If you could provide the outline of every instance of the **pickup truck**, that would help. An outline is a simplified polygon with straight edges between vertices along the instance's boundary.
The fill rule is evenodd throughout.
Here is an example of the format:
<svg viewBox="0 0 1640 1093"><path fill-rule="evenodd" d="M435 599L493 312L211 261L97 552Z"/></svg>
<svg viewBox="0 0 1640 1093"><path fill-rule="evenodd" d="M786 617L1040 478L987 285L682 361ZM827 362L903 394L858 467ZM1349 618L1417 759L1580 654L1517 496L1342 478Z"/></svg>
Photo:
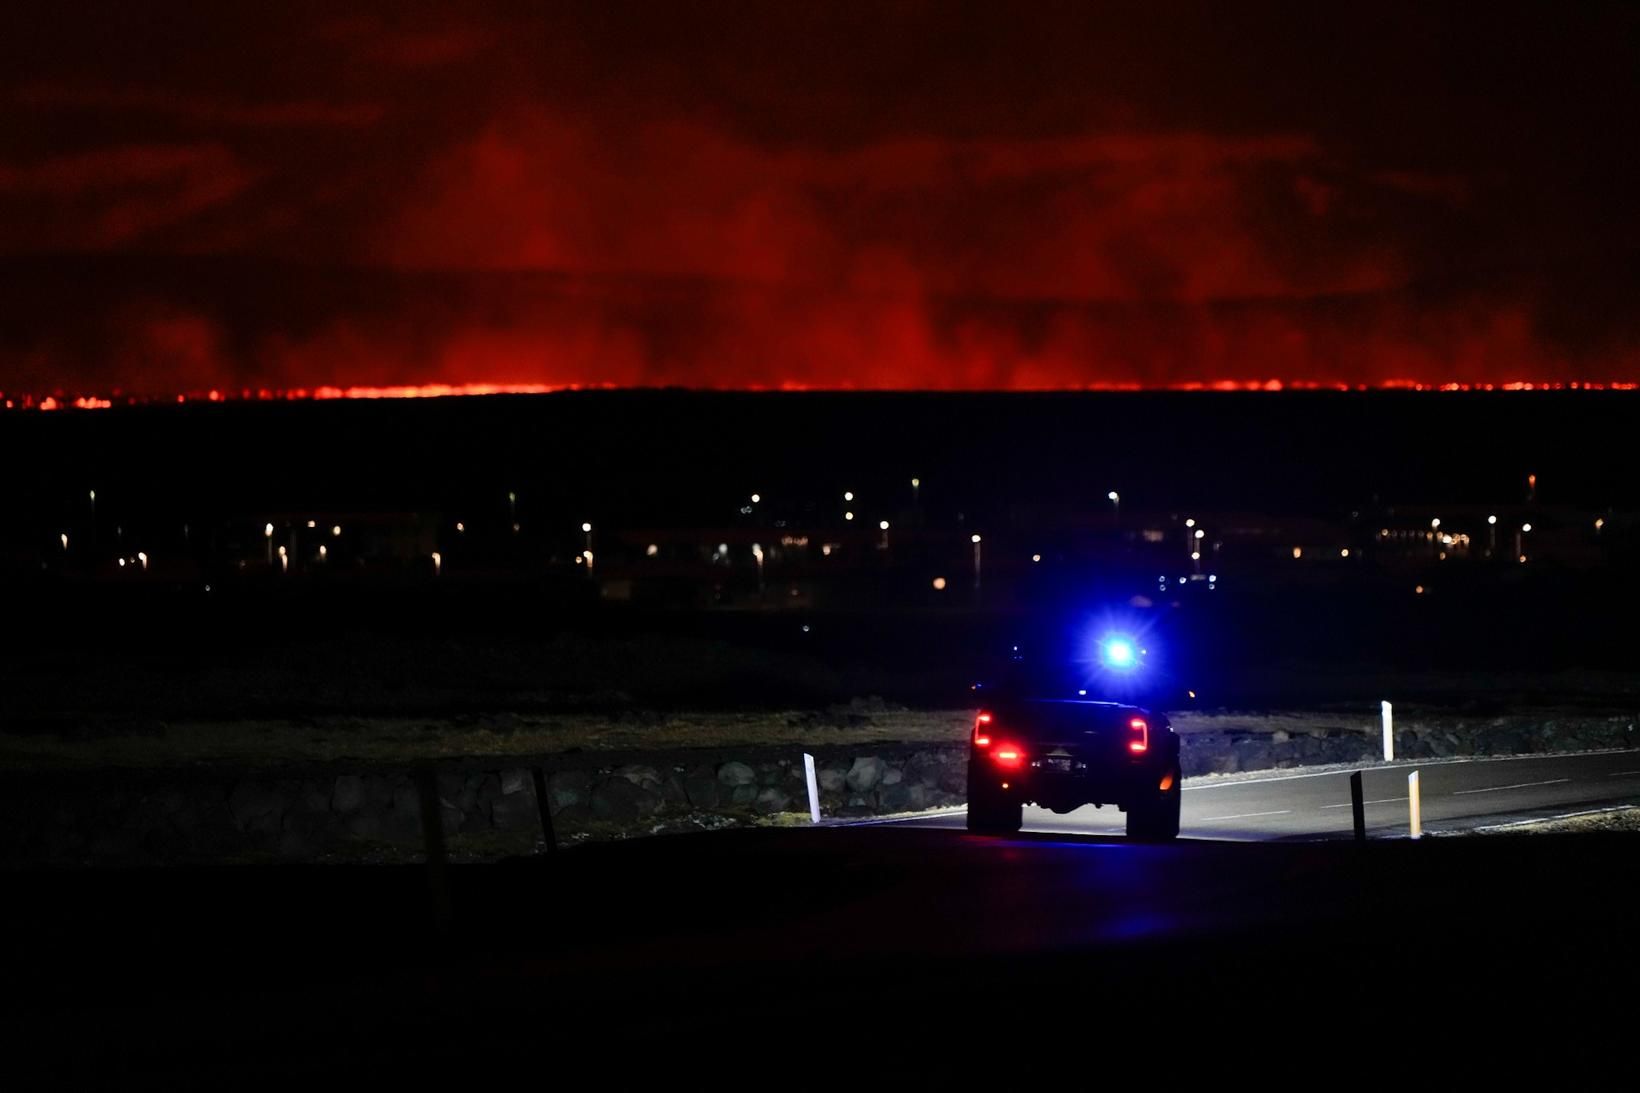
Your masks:
<svg viewBox="0 0 1640 1093"><path fill-rule="evenodd" d="M1087 699L1084 687L1063 694L1011 687L981 698L988 703L976 714L969 757L967 828L976 833L1005 834L1020 830L1023 804L1032 803L1062 814L1089 804L1100 807L1110 803L1125 812L1128 837L1154 841L1175 839L1179 832L1181 793L1180 740L1164 716L1133 705Z"/></svg>

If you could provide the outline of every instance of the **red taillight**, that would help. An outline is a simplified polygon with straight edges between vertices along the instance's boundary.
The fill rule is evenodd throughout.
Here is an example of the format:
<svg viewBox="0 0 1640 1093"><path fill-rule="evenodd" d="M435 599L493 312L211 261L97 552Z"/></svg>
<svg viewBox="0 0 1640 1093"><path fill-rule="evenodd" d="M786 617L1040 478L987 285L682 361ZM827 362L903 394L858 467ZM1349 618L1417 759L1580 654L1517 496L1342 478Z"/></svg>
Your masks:
<svg viewBox="0 0 1640 1093"><path fill-rule="evenodd" d="M1022 766L1024 759L1023 749L1019 745L1008 743L1000 743L991 753L992 760L998 765L1003 767L1016 768Z"/></svg>
<svg viewBox="0 0 1640 1093"><path fill-rule="evenodd" d="M993 715L987 712L980 712L976 718L973 736L973 742L976 747L984 748L989 746L992 741L987 729L993 720Z"/></svg>
<svg viewBox="0 0 1640 1093"><path fill-rule="evenodd" d="M1148 748L1149 727L1147 722L1144 718L1135 717L1130 720L1129 728L1132 735L1128 745L1130 752L1137 754L1146 752Z"/></svg>

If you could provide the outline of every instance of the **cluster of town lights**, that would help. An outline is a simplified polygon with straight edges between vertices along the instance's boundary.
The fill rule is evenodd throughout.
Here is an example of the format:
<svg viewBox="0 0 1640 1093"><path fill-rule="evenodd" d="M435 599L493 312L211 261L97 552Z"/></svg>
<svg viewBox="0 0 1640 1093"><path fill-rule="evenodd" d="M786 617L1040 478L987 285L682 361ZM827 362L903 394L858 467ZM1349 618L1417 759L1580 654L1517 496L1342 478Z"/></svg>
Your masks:
<svg viewBox="0 0 1640 1093"><path fill-rule="evenodd" d="M1436 561L1448 559L1447 548L1469 550L1472 540L1468 533L1449 530L1439 516L1429 519L1427 532L1379 529L1378 540L1426 539L1433 544ZM1203 580L1201 561L1206 548L1207 532L1193 516L1184 518L1188 554L1196 572L1193 580ZM288 572L292 547L275 544L276 524L267 521L263 528L267 564ZM977 592L983 577L983 536L976 531L968 536L972 549L972 583ZM591 571L594 565L593 524L583 520L579 526L585 538L584 548L574 555L573 561ZM1533 532L1533 523L1523 520L1516 528L1512 557L1521 564L1527 563L1526 536ZM1501 519L1494 513L1486 516L1488 558L1497 553L1496 533ZM146 551L116 558L120 568L135 565L146 570L150 562ZM852 489L841 491L844 521L854 522L856 494ZM877 520L879 550L888 550L890 543L891 520ZM512 531L519 532L517 492L506 492ZM753 544L751 550L761 585L766 554L762 544ZM1106 494L1114 515L1119 515L1121 495L1113 489ZM430 556L434 576L441 574L444 557L436 550ZM943 592L950 585L947 575L932 577L932 589ZM95 525L98 492L93 489L86 492ZM914 505L920 497L921 478L909 478ZM57 535L62 552L69 552L71 535L66 530ZM840 543L821 543L821 554L828 557L844 545ZM660 545L650 542L643 553L649 558L659 557ZM328 546L319 543L315 556L320 563L328 559ZM1350 559L1354 553L1348 546L1335 548L1338 559ZM1536 474L1527 476L1528 500L1535 496ZM762 505L766 498L760 491L748 494L752 506ZM1593 530L1599 534L1606 527L1604 516L1593 518ZM1305 558L1304 545L1290 547L1293 560ZM453 526L457 535L466 535L467 523L458 519ZM1044 555L1039 551L1027 555L1032 565L1042 563ZM329 528L330 538L340 538L343 529L338 523ZM1160 541L1163 532L1146 532L1146 541ZM715 557L727 558L730 548L721 544ZM313 531L319 527L316 519L307 519L304 526ZM1210 586L1217 584L1216 574L1204 577ZM797 542L789 536L780 542L791 547ZM1170 581L1164 576L1158 580L1164 590ZM1420 584L1414 591L1421 595L1427 590ZM1187 577L1178 577L1180 585L1186 583ZM1223 544L1213 543L1215 552Z"/></svg>

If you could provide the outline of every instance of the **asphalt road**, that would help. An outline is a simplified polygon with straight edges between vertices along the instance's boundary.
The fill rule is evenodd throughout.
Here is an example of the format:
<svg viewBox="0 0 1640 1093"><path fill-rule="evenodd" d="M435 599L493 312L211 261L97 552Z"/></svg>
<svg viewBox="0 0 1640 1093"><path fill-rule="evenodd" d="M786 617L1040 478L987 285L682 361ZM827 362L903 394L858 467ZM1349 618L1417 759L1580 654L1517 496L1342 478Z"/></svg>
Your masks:
<svg viewBox="0 0 1640 1093"><path fill-rule="evenodd" d="M1090 1074L1179 1076L1181 1068L1264 1067L1275 1076L1329 1074L1355 1084L1445 1080L1474 1085L1572 1084L1623 1087L1634 1068L1631 994L1640 959L1630 895L1634 837L1616 834L1345 842L1183 840L1158 846L1099 836L1027 834L1009 840L903 826L886 828L757 829L639 839L448 871L454 923L442 933L432 928L425 870L411 866L289 866L9 872L0 906L0 1021L11 1088L228 1088L285 1085L512 1089L589 1075L595 1088L629 1088L633 1074L806 1088L892 1074L1006 1090L1053 1083L1074 1063Z"/></svg>
<svg viewBox="0 0 1640 1093"><path fill-rule="evenodd" d="M1609 806L1640 803L1640 750L1581 754L1398 763L1363 768L1368 834L1379 836L1406 834L1408 822L1408 774L1419 770L1424 832L1443 833ZM1180 830L1183 837L1237 840L1350 838L1352 831L1348 769L1319 772L1273 772L1241 778L1209 777L1186 780ZM1089 806L1064 815L1033 807L1026 808L1024 822L1027 831L1085 835L1121 834L1126 817L1111 805L1099 810ZM966 821L962 810L887 822L907 826L961 828Z"/></svg>

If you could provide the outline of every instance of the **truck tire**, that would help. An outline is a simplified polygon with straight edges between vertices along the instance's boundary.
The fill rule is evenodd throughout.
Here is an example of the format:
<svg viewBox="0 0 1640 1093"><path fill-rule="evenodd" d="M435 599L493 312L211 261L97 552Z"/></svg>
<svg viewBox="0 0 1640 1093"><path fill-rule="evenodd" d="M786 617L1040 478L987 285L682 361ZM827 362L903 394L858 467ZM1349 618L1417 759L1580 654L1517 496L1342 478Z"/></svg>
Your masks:
<svg viewBox="0 0 1640 1093"><path fill-rule="evenodd" d="M1022 825L1022 803L1016 799L1011 799L993 790L988 791L970 780L969 787L966 823L968 832L985 834L1011 834L1019 832Z"/></svg>
<svg viewBox="0 0 1640 1093"><path fill-rule="evenodd" d="M1155 793L1143 801L1131 803L1127 811L1126 829L1128 837L1137 840L1157 842L1177 839L1180 828L1180 814L1182 799L1179 772L1175 771L1169 791Z"/></svg>

